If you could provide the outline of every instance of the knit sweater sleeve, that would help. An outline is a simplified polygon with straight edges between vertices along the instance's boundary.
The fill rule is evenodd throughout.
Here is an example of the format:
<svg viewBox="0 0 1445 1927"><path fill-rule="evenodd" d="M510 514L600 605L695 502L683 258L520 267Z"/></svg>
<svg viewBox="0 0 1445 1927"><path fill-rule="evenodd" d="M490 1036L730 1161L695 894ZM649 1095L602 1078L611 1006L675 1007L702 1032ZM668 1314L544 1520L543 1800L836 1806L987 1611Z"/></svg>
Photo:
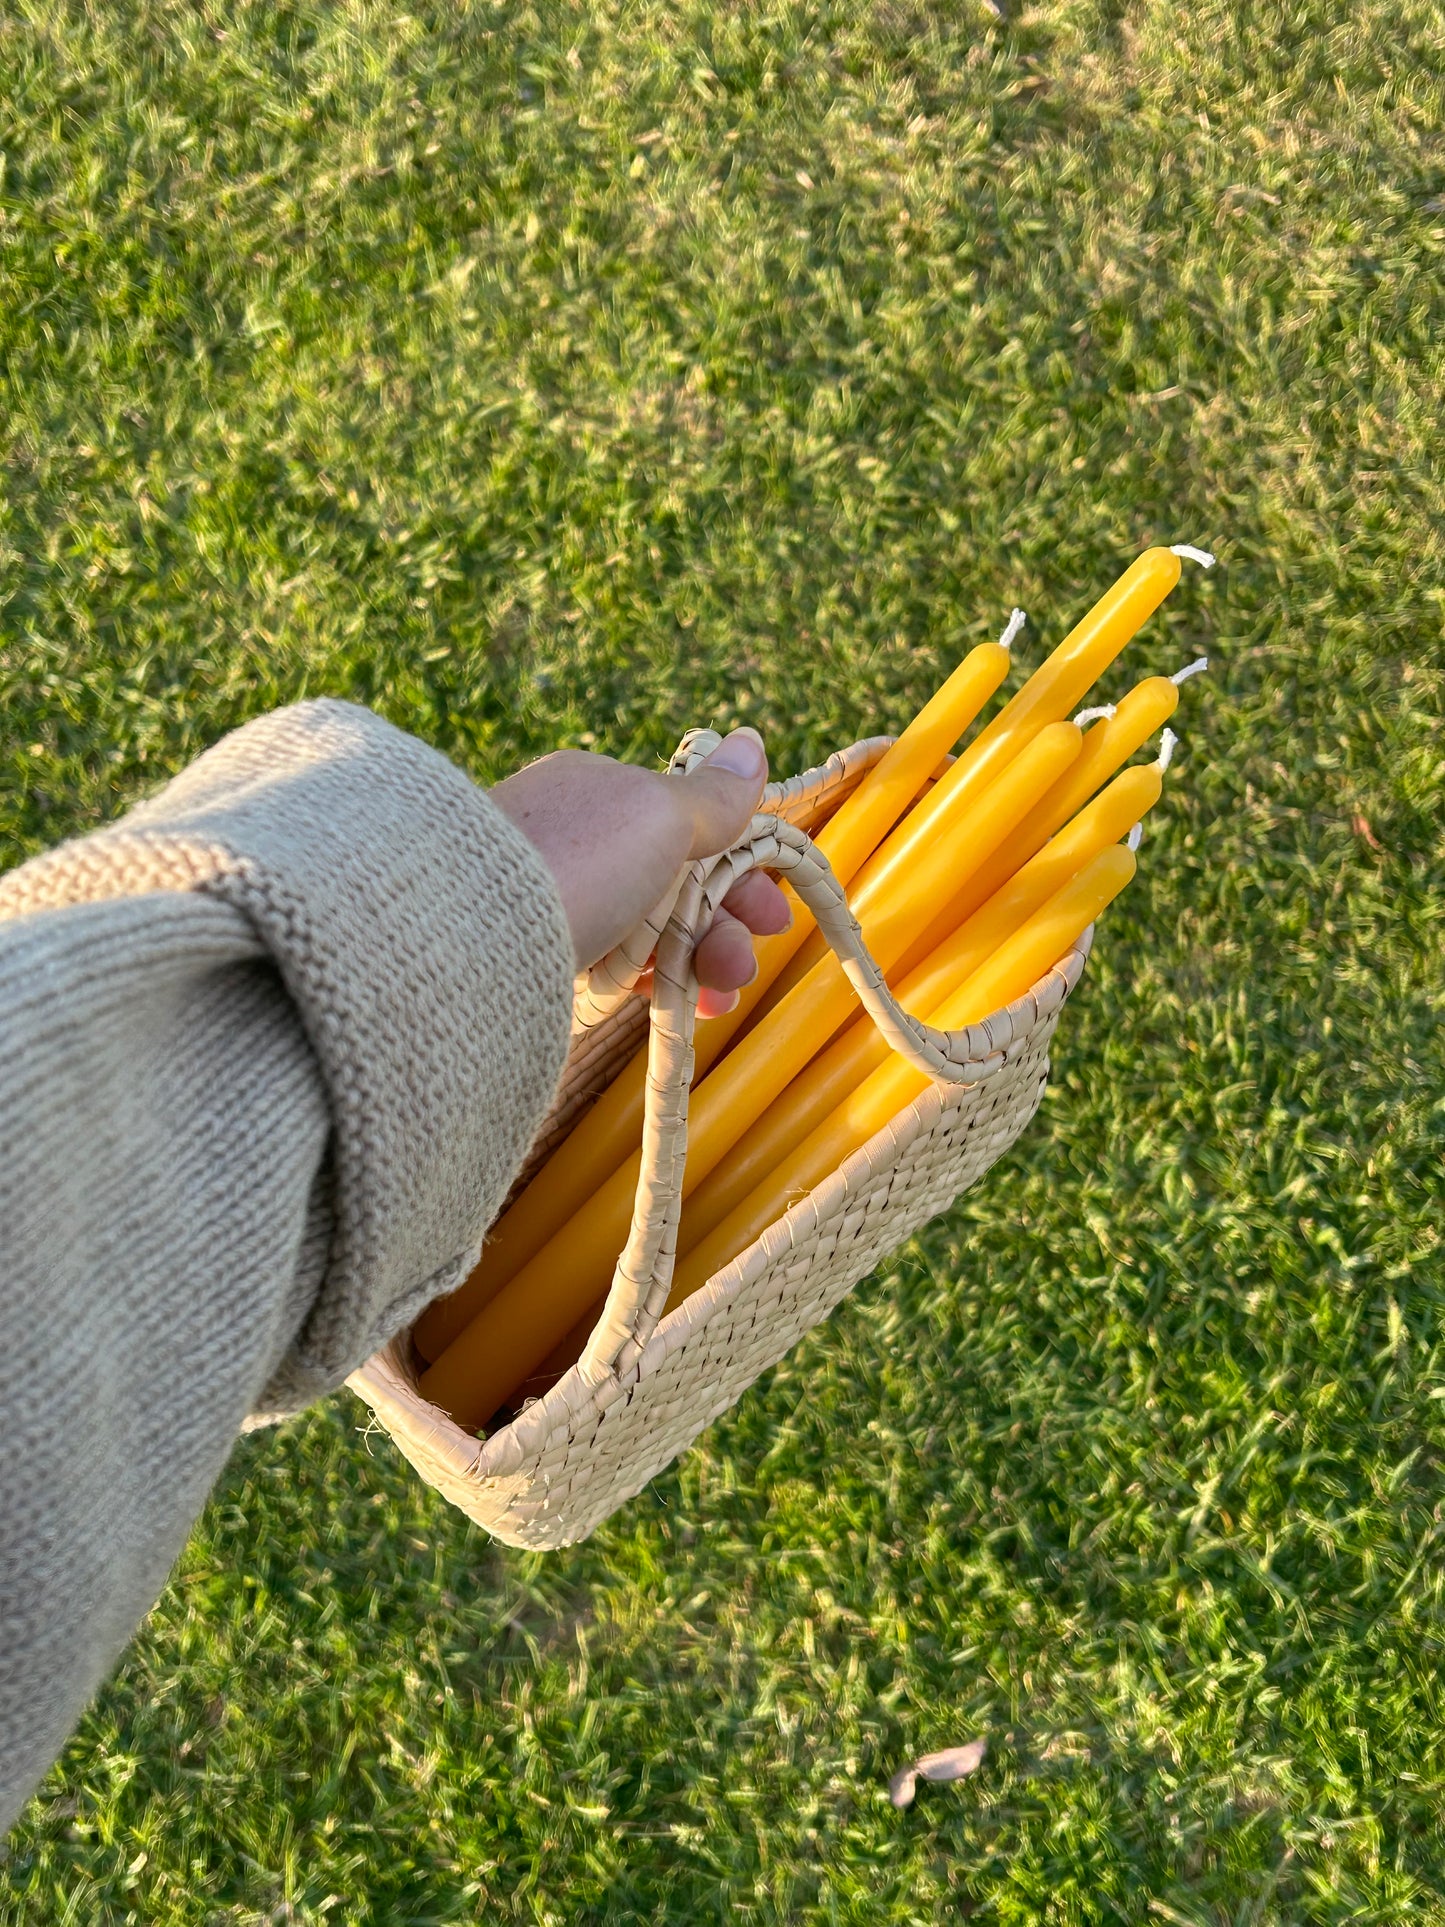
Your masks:
<svg viewBox="0 0 1445 1927"><path fill-rule="evenodd" d="M563 910L540 857L490 800L440 755L358 707L317 700L245 726L117 824L0 876L0 1833L7 1827L159 1590L245 1419L293 1411L332 1387L422 1306L463 1279L552 1096L567 1047L573 956Z"/></svg>

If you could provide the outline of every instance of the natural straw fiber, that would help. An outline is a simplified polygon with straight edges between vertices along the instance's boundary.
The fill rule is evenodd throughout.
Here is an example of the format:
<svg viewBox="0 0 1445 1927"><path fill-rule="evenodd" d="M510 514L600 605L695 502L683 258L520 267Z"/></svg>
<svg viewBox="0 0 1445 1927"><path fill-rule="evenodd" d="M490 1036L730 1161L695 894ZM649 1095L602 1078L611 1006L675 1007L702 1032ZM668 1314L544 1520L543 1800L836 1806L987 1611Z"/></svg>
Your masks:
<svg viewBox="0 0 1445 1927"><path fill-rule="evenodd" d="M852 790L889 745L880 737L841 752L820 768L767 788L745 838L722 856L690 867L640 929L578 984L572 1051L559 1095L518 1183L537 1169L648 1034L649 1074L641 1172L631 1231L600 1318L580 1362L508 1424L480 1442L420 1396L409 1334L402 1334L348 1380L422 1476L477 1523L513 1545L549 1549L579 1540L652 1479L885 1256L978 1179L1014 1142L1039 1105L1047 1077L1048 1049L1062 1004L1082 973L1092 933L1010 1007L958 1033L937 1032L911 1018L891 997L826 862L806 835ZM734 882L753 867L784 875L812 912L869 1014L894 1048L937 1082L674 1312L662 1316L672 1277L686 1135L696 989L690 965L695 941ZM671 767L690 768L716 745L718 737L701 730L686 738ZM632 990L655 947L651 1003Z"/></svg>

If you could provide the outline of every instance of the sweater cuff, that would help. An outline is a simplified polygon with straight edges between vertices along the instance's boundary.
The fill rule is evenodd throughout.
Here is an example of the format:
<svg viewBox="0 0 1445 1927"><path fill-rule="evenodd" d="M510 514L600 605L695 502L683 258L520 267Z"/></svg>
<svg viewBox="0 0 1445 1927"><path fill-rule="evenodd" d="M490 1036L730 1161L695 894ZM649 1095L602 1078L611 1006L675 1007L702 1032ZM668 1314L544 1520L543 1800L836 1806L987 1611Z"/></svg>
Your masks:
<svg viewBox="0 0 1445 1927"><path fill-rule="evenodd" d="M542 857L487 796L442 755L360 707L322 699L263 716L225 739L119 824L82 844L103 861L103 847L118 839L155 868L155 888L189 888L224 900L245 915L282 975L312 1047L329 1103L332 1131L327 1169L318 1175L315 1225L327 1248L319 1286L261 1398L268 1414L295 1409L334 1386L430 1301L461 1284L553 1097L567 1051L574 963L566 916Z"/></svg>

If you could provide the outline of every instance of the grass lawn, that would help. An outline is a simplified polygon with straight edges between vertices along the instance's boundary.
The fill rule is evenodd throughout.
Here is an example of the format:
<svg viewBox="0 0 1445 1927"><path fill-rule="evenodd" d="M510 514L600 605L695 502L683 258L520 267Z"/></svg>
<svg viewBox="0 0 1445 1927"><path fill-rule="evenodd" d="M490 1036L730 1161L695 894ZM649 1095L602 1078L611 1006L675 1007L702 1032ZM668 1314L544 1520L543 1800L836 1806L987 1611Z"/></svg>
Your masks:
<svg viewBox="0 0 1445 1927"><path fill-rule="evenodd" d="M1059 1038L1045 1109L1019 1148L588 1545L544 1558L498 1548L421 1487L348 1396L241 1448L159 1606L13 1838L0 1878L3 1927L232 1923L1090 1923L1445 1922L1445 1276L1440 1233L1445 325L1445 34L1438 0L1049 0L1003 16L980 0L516 0L431 6L23 0L0 20L0 863L109 818L246 716L318 691L365 701L488 779L559 743L654 760L693 722L756 723L784 770L905 718L964 649L1024 605L1028 667L1147 541L1212 547L1110 683L1210 653L1213 672L1186 688L1176 775ZM987 1736L984 1769L895 1813L886 1779L917 1751Z"/></svg>

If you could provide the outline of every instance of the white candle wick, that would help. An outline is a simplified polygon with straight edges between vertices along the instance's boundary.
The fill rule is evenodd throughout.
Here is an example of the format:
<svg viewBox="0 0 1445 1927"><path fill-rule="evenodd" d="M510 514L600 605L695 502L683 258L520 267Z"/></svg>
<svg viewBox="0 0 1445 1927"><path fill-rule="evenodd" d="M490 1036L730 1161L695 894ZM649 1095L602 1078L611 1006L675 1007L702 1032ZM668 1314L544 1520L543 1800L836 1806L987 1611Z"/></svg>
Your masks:
<svg viewBox="0 0 1445 1927"><path fill-rule="evenodd" d="M1027 619L1024 611L1017 607L1013 607L1007 623L999 638L1000 647L1011 649L1013 643L1024 627Z"/></svg>
<svg viewBox="0 0 1445 1927"><path fill-rule="evenodd" d="M1168 679L1178 687L1195 675L1206 672L1209 666L1209 660L1207 656L1202 656L1182 668Z"/></svg>

